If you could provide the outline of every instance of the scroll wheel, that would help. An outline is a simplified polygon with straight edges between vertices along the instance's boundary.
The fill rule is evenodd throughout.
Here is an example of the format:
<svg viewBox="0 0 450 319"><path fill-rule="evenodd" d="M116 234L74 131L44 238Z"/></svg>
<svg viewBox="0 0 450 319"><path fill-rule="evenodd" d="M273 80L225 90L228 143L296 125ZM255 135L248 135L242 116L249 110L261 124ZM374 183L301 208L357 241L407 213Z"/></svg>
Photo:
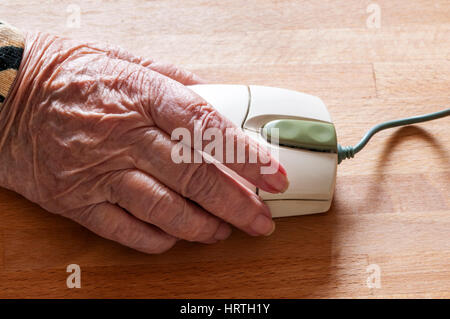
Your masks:
<svg viewBox="0 0 450 319"><path fill-rule="evenodd" d="M278 144L289 147L305 149L316 151L329 152L337 152L337 141L335 129L333 123L320 122L308 120L286 119L277 120L271 121L265 124L261 131L262 134L267 141L271 143L277 143L277 133L278 135Z"/></svg>

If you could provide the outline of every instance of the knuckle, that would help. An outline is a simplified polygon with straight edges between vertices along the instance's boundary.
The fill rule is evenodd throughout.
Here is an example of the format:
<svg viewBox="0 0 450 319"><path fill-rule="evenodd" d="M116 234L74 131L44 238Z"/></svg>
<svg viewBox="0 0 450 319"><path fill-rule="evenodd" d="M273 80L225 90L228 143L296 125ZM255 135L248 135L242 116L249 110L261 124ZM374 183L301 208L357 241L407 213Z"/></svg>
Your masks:
<svg viewBox="0 0 450 319"><path fill-rule="evenodd" d="M216 127L220 129L222 128L222 124L223 122L221 117L217 110L215 109L205 101L201 100L193 103L186 107L186 110L192 114L191 123L192 124L197 121L200 121L202 131L209 127Z"/></svg>
<svg viewBox="0 0 450 319"><path fill-rule="evenodd" d="M169 218L168 214L173 208L172 203L173 205L173 199L169 192L160 186L154 190L157 196L153 196L148 198L148 203L144 204L147 208L145 211L144 219L150 222L164 222Z"/></svg>
<svg viewBox="0 0 450 319"><path fill-rule="evenodd" d="M182 188L182 195L188 198L200 200L210 200L215 198L214 193L217 192L216 187L218 182L218 178L211 171L210 164L204 162L197 165L190 165L186 167L188 171L186 181Z"/></svg>
<svg viewBox="0 0 450 319"><path fill-rule="evenodd" d="M213 237L215 229L218 228L213 223L209 222L208 218L198 218L194 221L192 221L182 229L181 232L183 234L183 238L189 241L203 241L211 239ZM192 213L188 211L187 213Z"/></svg>
<svg viewBox="0 0 450 319"><path fill-rule="evenodd" d="M177 80L181 80L180 81L184 80L185 76L181 69L175 67L171 65L169 66L172 71L170 73L169 71L171 77Z"/></svg>
<svg viewBox="0 0 450 319"><path fill-rule="evenodd" d="M176 68L174 76L175 79L187 85L187 84L196 83L194 74L186 70L178 68Z"/></svg>
<svg viewBox="0 0 450 319"><path fill-rule="evenodd" d="M252 197L246 194L242 194L242 196L239 196L239 199L231 202L230 203L227 209L227 217L235 226L240 227L246 227L250 225L254 220L259 213L260 210L257 205L253 200Z"/></svg>
<svg viewBox="0 0 450 319"><path fill-rule="evenodd" d="M212 239L215 233L219 226L220 222L218 221L213 222L209 222L205 220L200 225L196 225L195 228L197 230L194 234L192 241L199 241L199 242L208 240Z"/></svg>
<svg viewBox="0 0 450 319"><path fill-rule="evenodd" d="M213 108L209 105L205 105L201 106L201 114L202 114L200 118L203 132L206 128L211 127L215 127L219 129L221 128L222 124L222 122L219 113Z"/></svg>
<svg viewBox="0 0 450 319"><path fill-rule="evenodd" d="M152 157L150 151L153 152L153 150L160 150L164 147L165 143L164 139L159 130L155 127L146 127L133 132L139 136L138 141L131 146L130 153L133 163L135 167L145 167L149 165L152 166L155 161L160 159Z"/></svg>
<svg viewBox="0 0 450 319"><path fill-rule="evenodd" d="M190 209L189 205L186 200L180 199L181 203L177 207L172 217L169 222L170 228L173 229L176 234L178 234L185 239L190 240L198 235L198 233L195 228L192 227L192 223L189 223L189 215L192 213Z"/></svg>
<svg viewBox="0 0 450 319"><path fill-rule="evenodd" d="M106 200L111 203L114 204L128 200L126 199L128 198L123 196L124 192L124 188L126 184L128 179L133 175L133 169L124 169L119 171L111 172L108 178L105 179L105 188L106 188L105 192Z"/></svg>
<svg viewBox="0 0 450 319"><path fill-rule="evenodd" d="M199 241L211 238L214 227L210 226L209 219L204 216L199 216L196 211L196 207L183 198L164 195L165 197L161 197L148 214L148 220L159 224L161 228L180 238L190 241Z"/></svg>
<svg viewBox="0 0 450 319"><path fill-rule="evenodd" d="M167 94L167 87L165 78L161 76L157 76L154 71L143 68L141 70L142 74L138 82L139 94L141 98L145 105L141 106L148 117L155 119L159 116L158 115L162 110L165 106L164 99Z"/></svg>
<svg viewBox="0 0 450 319"><path fill-rule="evenodd" d="M184 239L190 241L194 241L205 238L205 230L207 226L202 218L193 218L195 215L194 207L184 199L180 198L172 207L170 216L167 216L167 226L176 236Z"/></svg>

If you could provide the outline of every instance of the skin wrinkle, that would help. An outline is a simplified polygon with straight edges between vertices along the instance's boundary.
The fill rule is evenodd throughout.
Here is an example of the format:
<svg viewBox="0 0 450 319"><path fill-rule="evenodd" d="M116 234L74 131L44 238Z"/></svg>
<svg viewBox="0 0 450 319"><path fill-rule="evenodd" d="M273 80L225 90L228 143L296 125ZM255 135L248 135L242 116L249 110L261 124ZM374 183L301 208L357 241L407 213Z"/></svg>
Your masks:
<svg viewBox="0 0 450 319"><path fill-rule="evenodd" d="M126 67L125 68L119 69L119 71L116 78L114 79L119 79L120 77L121 81L120 82L116 80L118 86L120 90L120 84L124 85L127 83L131 83L137 73L139 77L139 70L137 70L131 69L129 64L124 66ZM125 61L120 60L116 60L120 62L117 63L116 66L118 69L119 63L123 63ZM116 83L113 83L114 87Z"/></svg>
<svg viewBox="0 0 450 319"><path fill-rule="evenodd" d="M138 89L144 94L146 104L150 107L146 107L142 103L141 107L144 113L145 114L154 120L155 124L159 126L160 122L158 120L160 113L164 111L160 109L166 104L162 103L165 93L166 93L161 81L155 81L147 77L142 74L141 73L139 77L140 81L137 81L138 85Z"/></svg>
<svg viewBox="0 0 450 319"><path fill-rule="evenodd" d="M167 192L162 185L154 183L154 184L150 185L152 186L152 190L154 194L158 194L160 196L155 196L156 200L151 201L146 207L145 215L143 216L145 220L147 220L151 222L155 222L155 220L160 219L156 215L161 213L165 211L164 209L160 209L159 205L164 205L167 199L169 201L171 200L170 196ZM169 226L172 222L173 218L168 220L168 221ZM170 210L175 210L175 209L171 207Z"/></svg>
<svg viewBox="0 0 450 319"><path fill-rule="evenodd" d="M87 214L84 214L82 224L87 224L94 225L94 232L98 228L101 234L104 224L112 224L112 231L104 236L110 239L121 242L138 250L149 253L161 253L166 251L172 247L176 243L177 239L167 235L163 234L160 230L155 227L150 227L153 237L158 240L150 240L146 237L139 235L143 232L139 229L142 228L142 224L131 224L126 222L128 218L124 218L120 221L112 218L103 223L103 219L98 217L100 215L93 212L95 210L107 206L107 204L103 203L102 204L98 204L89 209ZM128 238L124 243L123 239L124 237ZM134 245L130 244L134 241Z"/></svg>
<svg viewBox="0 0 450 319"><path fill-rule="evenodd" d="M93 163L87 166L78 168L78 169L71 170L61 172L61 177L67 177L70 175L77 175L80 173L92 168L99 167L106 162L110 161L111 159L118 158L123 152L117 154L113 154L107 158L98 162L99 163ZM89 175L86 175L79 179L72 186L68 188L63 190L59 193L54 194L51 199L53 200L63 196L66 194L71 192L78 188L80 185L86 183L86 181L90 181Z"/></svg>
<svg viewBox="0 0 450 319"><path fill-rule="evenodd" d="M194 74L182 69L178 68L173 65L169 63L165 63L160 61L155 61L147 57L135 56L122 48L113 46L108 49L110 50L105 50L108 57L113 58L124 60L137 65L143 66L144 68L151 69L162 74L163 75L176 80L186 85L205 83L206 82Z"/></svg>
<svg viewBox="0 0 450 319"><path fill-rule="evenodd" d="M209 115L210 115L209 112L212 112L217 113L217 111L212 108L206 103L202 102L203 103L196 103L189 105L185 108L185 112L191 112L194 110L199 110L195 112L197 116L191 118L189 123L193 128L196 121L201 121L201 129L202 135L206 126L207 128L207 121L206 121Z"/></svg>
<svg viewBox="0 0 450 319"><path fill-rule="evenodd" d="M201 163L194 163L191 165L186 165L179 176L178 180L180 181L180 192L184 197L191 198L189 197L195 194L189 190L190 185L192 181L192 177L201 165L204 165Z"/></svg>
<svg viewBox="0 0 450 319"><path fill-rule="evenodd" d="M222 224L220 239L224 239L231 231L229 222L252 235L263 235L250 229L248 222L259 215L267 216L268 208L259 197L211 164L175 164L170 158L170 150L176 143L169 138L173 127L186 127L192 131L193 118L203 119L202 128L217 127L223 129L234 126L183 84L192 84L195 76L172 65L144 60L122 51L38 33L27 34L24 56L16 81L0 112L0 186L14 190L49 211L71 219L104 237L147 253L160 253L172 247L178 238L205 243L217 242L214 235ZM246 171L241 174L246 178L256 175L260 168L258 163L245 165Z"/></svg>
<svg viewBox="0 0 450 319"><path fill-rule="evenodd" d="M109 173L109 175L105 175L99 179L99 183L100 187L105 189L106 200L113 204L118 204L118 198L117 196L118 192L117 188L121 187L122 179L123 181L124 176L133 170L131 167L127 169L119 170L115 172ZM101 181L106 181L105 183L101 183Z"/></svg>
<svg viewBox="0 0 450 319"><path fill-rule="evenodd" d="M81 171L87 168L93 167L99 165L97 164L104 162L108 160L109 158L114 157L119 153L124 152L122 151L118 151L120 152L116 152L116 154L111 154L106 158L102 159L99 163L95 163L95 162L91 164L86 166L87 167L80 167L79 170ZM109 134L105 135L104 134L104 139L107 139L109 136ZM70 189L66 190L68 191L63 191L61 194L67 193L65 192L72 190ZM77 183L79 184L83 182L83 179L82 179ZM78 185L76 183L73 188L74 188ZM58 197L58 193L57 196L55 197ZM71 171L74 172L76 171ZM74 137L76 137L75 135ZM94 146L95 148L95 145Z"/></svg>
<svg viewBox="0 0 450 319"><path fill-rule="evenodd" d="M39 165L39 161L37 157L37 140L36 142L37 137L36 136L32 136L32 146L33 166L33 178L36 189L38 194L37 201L39 203L45 201L41 192L41 188L40 188L38 176L39 174L38 169Z"/></svg>
<svg viewBox="0 0 450 319"><path fill-rule="evenodd" d="M144 83L146 79L143 72L135 72L132 84L135 83L134 87L132 86L128 88L132 97L139 95L138 92L142 92L140 93L142 100L134 101L134 104L138 112L142 115L144 119L148 119L148 125L157 125L155 118L155 114L152 113L153 107L148 108L147 110L142 101L148 99L148 94L153 94L145 89Z"/></svg>
<svg viewBox="0 0 450 319"><path fill-rule="evenodd" d="M135 216L146 222L151 222L167 232L174 231L180 234L186 240L194 240L206 243L211 243L213 235L212 230L215 229L215 225L210 225L212 220L215 224L219 223L215 219L210 216L206 219L192 218L199 213L194 211L197 209L192 204L178 196L175 196L172 190L142 172L130 171L121 179L120 187L116 191L118 204L125 209L131 208L142 207L141 212ZM139 184L145 187L150 187L153 195L148 197L140 197L138 201L122 197L131 182L135 183L134 187ZM197 227L204 227L199 225L206 225L204 230L209 237L193 237L199 233ZM165 223L161 224L161 220L165 220ZM183 225L191 225L188 227L183 227ZM189 207L187 212L184 207Z"/></svg>
<svg viewBox="0 0 450 319"><path fill-rule="evenodd" d="M92 204L94 205L85 206L78 210L76 210L72 209L66 212L61 212L61 215L64 216L69 216L74 212L78 212L79 216L80 219L85 221L89 223L88 219L92 217L92 212L98 204Z"/></svg>
<svg viewBox="0 0 450 319"><path fill-rule="evenodd" d="M187 188L191 188L192 190L187 197L192 198L201 198L202 201L208 203L213 203L217 200L217 196L210 196L217 193L221 189L213 189L218 186L217 177L219 176L211 174L211 168L213 167L205 163L199 165L191 176L190 186Z"/></svg>
<svg viewBox="0 0 450 319"><path fill-rule="evenodd" d="M181 212L180 214L174 214L169 222L172 227L180 227L180 225L183 225L187 223L189 218L188 217L189 214L188 203L187 201L182 201L182 205ZM207 240L211 238L211 236L202 236L202 230L205 229L209 229L204 225L197 225L197 227L193 227L194 231L189 232L185 235L188 241L205 240ZM182 232L185 230L181 228L179 231ZM204 224L208 223L204 219Z"/></svg>
<svg viewBox="0 0 450 319"><path fill-rule="evenodd" d="M201 195L204 199L204 201L210 201L217 202L217 198L215 194L221 191L220 186L218 182L218 180L210 171L211 166L207 165L206 166L206 170L204 178L204 184L199 187L202 190L199 192L199 196ZM214 204L218 206L219 203Z"/></svg>
<svg viewBox="0 0 450 319"><path fill-rule="evenodd" d="M137 126L129 129L126 133L130 136L143 136L143 138L147 135L151 135L152 132L157 129L153 127L149 127L144 125L140 126ZM131 154L133 153L133 149L141 142L141 138L137 138L133 139L129 139L128 142L129 146L127 155L129 155L132 160L134 167L138 166L136 162L138 160L137 157L132 157Z"/></svg>
<svg viewBox="0 0 450 319"><path fill-rule="evenodd" d="M190 166L192 171L187 179L187 183L185 188L184 188L182 193L184 197L190 198L194 198L203 192L206 187L206 183L205 179L206 175L207 167L208 164L204 163L200 163L194 166Z"/></svg>
<svg viewBox="0 0 450 319"><path fill-rule="evenodd" d="M232 128L232 125L223 127L218 119L218 112L206 103L202 104L196 104L190 105L185 109L188 111L193 108L198 108L200 109L198 117L192 118L190 124L194 127L194 121L201 121L201 129L202 135L207 127L215 127L221 131L226 140L228 138L232 138L227 133L226 128ZM246 171L245 167L249 164L249 154L255 152L260 159L260 155L268 154L268 151L261 147L259 148L265 151L258 154L258 149L253 141L249 139L249 143L242 143L235 138L234 137L235 144L233 145L243 144L245 148L244 155L244 161L240 171ZM251 182L254 184L257 179L257 176L252 176ZM221 154L226 154L226 142L223 145L223 153ZM209 141L204 141L205 144ZM193 146L193 139L191 142Z"/></svg>
<svg viewBox="0 0 450 319"><path fill-rule="evenodd" d="M145 145L145 149L149 149L152 147L147 147L147 144L151 144L152 143L158 138L158 133L156 128L150 127L148 128L142 127L140 133L138 129L136 132L143 136L142 140L137 140L132 144L129 145L135 147L130 147L130 153L133 154L133 149L138 145L144 140L146 141ZM138 156L133 156L134 162L134 166L139 168L140 164L140 160L141 161L145 160L145 158ZM150 159L148 162L147 160L147 165L151 165L152 161ZM152 138L147 138L150 136Z"/></svg>
<svg viewBox="0 0 450 319"><path fill-rule="evenodd" d="M153 208L150 213L149 220L152 221L152 213L155 220L157 218L153 215L165 210L167 210L159 206L166 206L171 203L170 207L167 208L173 211L177 211L177 213L173 213L169 215L168 224L168 229L172 228L176 228L179 233L184 233L185 239L189 241L200 241L202 242L210 240L214 234L208 226L209 219L196 220L201 225L195 225L195 227L190 227L188 232L182 225L188 224L190 219L189 216L192 210L188 201L184 200L178 200L178 198L174 198L167 192L167 188L159 185L159 192L163 193L163 195L153 206ZM167 199L165 201L163 196ZM202 234L205 232L206 236Z"/></svg>
<svg viewBox="0 0 450 319"><path fill-rule="evenodd" d="M120 124L118 121L112 124L105 133L104 135L94 139L89 136L86 136L84 132L75 133L65 138L60 138L56 135L54 140L59 141L60 145L70 147L69 143L74 143L89 139L91 148L95 148L100 147L103 143L107 142L107 140L113 136L113 132ZM107 116L109 118L113 117L116 118L115 116L111 116L99 114L100 118L96 125L100 125L102 121L106 120ZM111 158L117 156L115 155L124 153L128 149L124 149L116 153L111 155ZM102 160L98 163L104 162L106 160ZM94 127L91 128L94 129Z"/></svg>
<svg viewBox="0 0 450 319"><path fill-rule="evenodd" d="M113 229L111 233L113 239L118 240L119 240L125 236L128 236L130 241L136 243L140 242L139 241L139 237L136 232L131 231L126 231L126 226L123 225L123 224L115 222L112 228ZM92 209L88 215L88 216L92 216ZM140 245L135 245L138 246Z"/></svg>
<svg viewBox="0 0 450 319"><path fill-rule="evenodd" d="M208 210L212 207L219 206L216 214L220 216L226 216L227 214L231 214L234 208L242 210L246 215L250 210L252 212L251 205L243 205L241 201L237 200L229 204L229 198L232 198L236 196L236 191L223 191L227 189L228 185L221 183L220 192L208 197L201 194L194 193L193 191L188 192L190 187L187 183L193 180L191 177L196 167L203 164L195 163L188 165L177 165L178 169L170 171L175 176L178 183L173 184L164 179L164 174L158 167L158 163L153 161L156 158L152 158L151 163L146 167L142 167L138 162L137 166L147 171L156 178L162 177L160 180L173 190L178 192L185 197L190 198L198 203L201 202L200 206ZM240 192L239 196L245 196L256 203L260 200L254 200L258 197L253 193L247 192L245 194ZM235 221L236 225L248 227L248 222L252 219L252 215L242 222L240 221ZM214 171L221 172L215 165L208 165L209 170L210 168L209 174L214 175ZM163 137L169 138L165 132L161 132L158 139L159 141L163 139ZM155 148L155 152L159 153L164 158L164 152L166 151ZM144 145L138 145L138 150L149 148ZM216 181L222 180L221 176L225 173L221 173L216 177ZM265 215L270 216L270 212L265 210ZM233 180L232 184L234 187L237 182ZM223 205L223 200L227 201L227 205ZM216 194L228 194L224 196L219 196ZM223 207L227 207L227 211L223 211ZM201 178L197 178L196 181L201 180ZM139 158L142 157L138 155L135 157ZM235 206L230 208L230 204ZM195 196L202 197L200 198L195 198ZM195 184L193 181L190 185ZM252 233L250 234L257 235L256 233Z"/></svg>

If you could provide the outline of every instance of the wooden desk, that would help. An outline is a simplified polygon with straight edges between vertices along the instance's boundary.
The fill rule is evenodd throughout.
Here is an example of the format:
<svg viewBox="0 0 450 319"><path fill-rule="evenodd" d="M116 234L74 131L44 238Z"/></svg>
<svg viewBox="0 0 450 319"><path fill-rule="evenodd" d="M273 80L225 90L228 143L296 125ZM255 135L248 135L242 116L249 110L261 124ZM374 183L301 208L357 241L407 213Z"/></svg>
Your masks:
<svg viewBox="0 0 450 319"><path fill-rule="evenodd" d="M344 162L339 168L334 204L328 214L278 219L276 232L269 238L251 238L237 230L228 241L212 246L181 242L167 254L152 256L139 253L98 237L69 220L50 214L10 191L0 190L0 297L279 297L450 297L450 123L448 118L416 126L380 133L356 159ZM366 130L380 121L429 112L450 107L450 4L448 0L389 1L377 0L381 12L380 29L368 18L378 10L367 12L369 1L209 0L102 1L2 0L0 15L21 28L43 30L77 38L119 44L137 53L183 65L213 82L259 84L284 87L319 95L328 106L336 125L340 142L347 145L355 144ZM66 267L69 263L81 265L81 289L68 289ZM69 28L66 22L72 11L71 3L78 4L81 10L81 28ZM366 282L374 263L381 270L381 288L368 288Z"/></svg>

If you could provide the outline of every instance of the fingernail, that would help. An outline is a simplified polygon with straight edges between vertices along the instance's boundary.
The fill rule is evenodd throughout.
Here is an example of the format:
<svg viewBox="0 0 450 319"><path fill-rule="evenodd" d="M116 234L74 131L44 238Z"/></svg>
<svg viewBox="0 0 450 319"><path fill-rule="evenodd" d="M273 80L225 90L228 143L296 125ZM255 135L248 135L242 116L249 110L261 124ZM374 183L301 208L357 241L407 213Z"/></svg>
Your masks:
<svg viewBox="0 0 450 319"><path fill-rule="evenodd" d="M230 235L232 231L231 227L229 225L225 223L221 223L216 232L214 236L214 239L221 241L227 239Z"/></svg>
<svg viewBox="0 0 450 319"><path fill-rule="evenodd" d="M284 167L280 164L279 165L279 173L280 171L283 175L287 176L287 173Z"/></svg>
<svg viewBox="0 0 450 319"><path fill-rule="evenodd" d="M286 175L283 174L279 172L278 172L274 174L269 174L263 175L264 182L267 184L267 190L273 193L281 193L285 192L288 188L289 186L289 182Z"/></svg>
<svg viewBox="0 0 450 319"><path fill-rule="evenodd" d="M250 226L253 231L259 234L268 236L272 234L274 232L275 228L275 224L272 219L269 218L264 215L260 214L256 218Z"/></svg>

